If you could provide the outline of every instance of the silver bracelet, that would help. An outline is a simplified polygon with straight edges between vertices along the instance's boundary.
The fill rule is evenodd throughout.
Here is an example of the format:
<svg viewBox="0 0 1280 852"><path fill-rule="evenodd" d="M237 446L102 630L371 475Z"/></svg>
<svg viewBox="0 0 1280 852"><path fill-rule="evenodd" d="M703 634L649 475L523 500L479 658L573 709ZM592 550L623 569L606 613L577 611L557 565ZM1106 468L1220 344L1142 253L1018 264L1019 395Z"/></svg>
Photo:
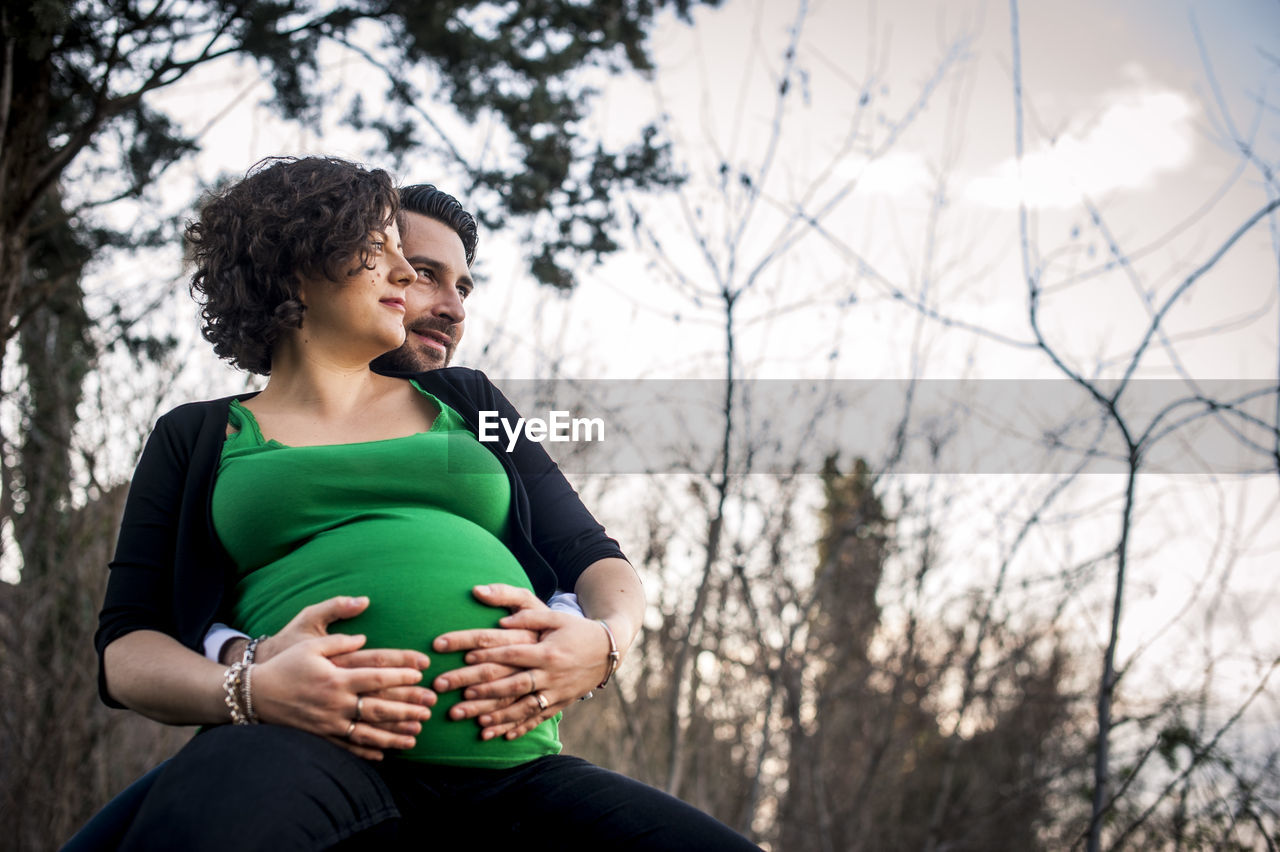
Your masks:
<svg viewBox="0 0 1280 852"><path fill-rule="evenodd" d="M242 663L246 666L253 664L255 660L256 651L260 643L268 637L263 635L249 641L242 656Z"/></svg>
<svg viewBox="0 0 1280 852"><path fill-rule="evenodd" d="M606 687L609 681L618 668L620 660L620 656L615 638L609 625L602 619L595 619L599 624L603 626L607 634L610 646L610 650L608 656L608 667L604 679L598 684L597 688L602 689Z"/></svg>
<svg viewBox="0 0 1280 852"><path fill-rule="evenodd" d="M243 654L241 662L243 669L242 677L244 685L243 690L243 713L244 721L236 724L258 724L259 720L253 708L252 695L252 673L257 649L260 643L268 637L262 635L249 641Z"/></svg>
<svg viewBox="0 0 1280 852"><path fill-rule="evenodd" d="M245 724L258 724L259 721L253 708L252 697L252 672L254 667L251 663L244 668L244 689L243 694L244 700Z"/></svg>

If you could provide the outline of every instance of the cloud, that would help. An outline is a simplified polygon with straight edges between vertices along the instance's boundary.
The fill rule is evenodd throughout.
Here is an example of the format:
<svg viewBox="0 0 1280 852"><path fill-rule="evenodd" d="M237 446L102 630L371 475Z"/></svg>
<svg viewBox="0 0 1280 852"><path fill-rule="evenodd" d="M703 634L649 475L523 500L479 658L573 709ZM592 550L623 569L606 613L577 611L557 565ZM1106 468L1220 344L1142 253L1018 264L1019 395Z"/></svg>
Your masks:
<svg viewBox="0 0 1280 852"><path fill-rule="evenodd" d="M1079 125L1024 155L1020 182L1016 159L1010 158L970 182L963 193L970 200L984 205L1007 208L1018 206L1021 195L1031 207L1064 207L1076 205L1084 194L1096 199L1114 191L1147 188L1162 174L1180 170L1191 162L1195 140L1193 120L1197 109L1187 96L1175 91L1145 89L1112 93L1100 115L1092 122Z"/></svg>
<svg viewBox="0 0 1280 852"><path fill-rule="evenodd" d="M906 191L926 187L931 179L930 172L921 156L913 152L894 151L872 160L860 155L849 156L839 164L838 173L847 178L857 179L858 194L901 195Z"/></svg>

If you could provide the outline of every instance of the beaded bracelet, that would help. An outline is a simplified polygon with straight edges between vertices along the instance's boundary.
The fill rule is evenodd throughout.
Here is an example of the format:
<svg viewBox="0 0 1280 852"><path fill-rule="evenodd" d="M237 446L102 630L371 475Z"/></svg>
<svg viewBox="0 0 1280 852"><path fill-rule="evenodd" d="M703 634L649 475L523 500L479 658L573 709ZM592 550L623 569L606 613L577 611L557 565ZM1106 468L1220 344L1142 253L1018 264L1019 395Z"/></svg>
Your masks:
<svg viewBox="0 0 1280 852"><path fill-rule="evenodd" d="M610 646L610 650L608 656L608 668L604 679L598 684L597 688L601 689L605 688L611 678L617 670L620 662L620 656L614 635L608 624L602 619L595 619L599 624L603 626L607 634Z"/></svg>
<svg viewBox="0 0 1280 852"><path fill-rule="evenodd" d="M223 688L224 692L224 702L229 711L232 723L238 725L249 724L249 720L242 710L239 692L239 688L245 667L242 662L238 661L229 666L224 674Z"/></svg>

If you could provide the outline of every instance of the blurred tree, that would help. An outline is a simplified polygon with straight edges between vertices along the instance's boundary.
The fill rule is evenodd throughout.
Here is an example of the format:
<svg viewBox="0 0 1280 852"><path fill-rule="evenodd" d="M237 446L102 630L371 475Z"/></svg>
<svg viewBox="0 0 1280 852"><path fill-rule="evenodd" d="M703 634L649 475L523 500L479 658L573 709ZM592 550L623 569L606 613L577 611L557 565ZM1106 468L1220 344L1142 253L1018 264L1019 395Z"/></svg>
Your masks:
<svg viewBox="0 0 1280 852"><path fill-rule="evenodd" d="M913 625L919 634L887 655L871 650L874 637L887 638L875 599L895 534L864 462L857 460L851 473L841 475L830 458L822 477L825 499L805 651L803 675L788 679L786 716L790 718L787 796L779 818L779 849L823 852L838 850L918 849L987 850L1040 848L1038 829L1047 820L1044 774L1048 771L1068 705L1061 692L1066 660L1050 640L1001 628L1003 642L1010 647L985 674L978 730L944 735L938 717L963 639ZM950 763L954 765L938 823L931 816Z"/></svg>
<svg viewBox="0 0 1280 852"><path fill-rule="evenodd" d="M745 543L768 560L759 571L741 566L713 576L686 686L694 707L685 718L681 795L774 849L822 852L892 849L1010 850L1051 848L1043 829L1055 820L1052 795L1063 776L1081 780L1067 753L1074 700L1063 691L1071 676L1070 660L1053 628L1017 629L1003 622L988 626L989 644L965 730L957 731L947 722L965 666L966 628L931 623L927 604L903 625L886 625L878 598L899 593L886 584L890 561L916 532L900 528L886 510L875 478L861 459L845 474L830 458L821 477L820 530L807 570L797 571L806 542L796 536L803 491L787 491L787 482L761 483L762 501L777 520L764 537ZM631 653L619 688L575 710L562 727L567 748L654 784L664 783L673 732L666 707L674 691L672 666L687 631L679 610L661 599L662 620L651 624ZM650 545L637 562L645 574L663 572L672 520L652 514ZM933 566L927 552L916 576L926 576Z"/></svg>
<svg viewBox="0 0 1280 852"><path fill-rule="evenodd" d="M892 715L907 717L919 712L919 703L896 696L890 708L868 706L874 690L870 683L873 667L868 645L880 621L875 595L882 576L891 526L873 489L864 461L858 460L852 473L842 477L833 458L827 458L822 476L824 503L821 509L822 534L817 547L818 564L814 577L802 663L795 675L786 679L786 718L793 720L789 732L788 793L782 817L781 845L789 849L853 849L866 830L861 823L866 789L859 790L858 779L870 774L853 770L858 763L879 762L877 749L862 741L871 720L887 708ZM807 668L811 679L798 676Z"/></svg>
<svg viewBox="0 0 1280 852"><path fill-rule="evenodd" d="M536 265L544 282L568 288L573 282L562 255L613 251L608 193L619 186L668 185L676 180L653 128L645 129L633 146L613 151L587 137L580 125L594 92L581 80L584 69L649 69L644 39L656 15L667 6L687 20L692 0L614 0L587 6L562 0L515 4L455 2L406 7L378 2L199 2L142 4L131 0L40 1L5 4L0 19L4 64L0 78L0 252L0 325L6 340L45 296L19 290L35 212L73 164L90 154L103 186L92 204L141 195L176 161L200 145L150 102L147 95L181 80L198 68L229 57L258 64L273 85L274 105L283 117L316 125L334 92L324 78L323 47L327 44L348 48L385 73L386 100L372 120L363 99L357 99L347 120L380 131L386 140L385 157L397 159L438 139L470 174L476 189L493 196L485 214L491 226L548 213L567 226ZM466 122L493 116L507 131L510 154L501 165L483 164L451 146L425 107L449 103ZM410 81L428 68L436 88L428 95ZM382 35L376 50L365 47L370 25ZM69 219L86 211L66 210Z"/></svg>

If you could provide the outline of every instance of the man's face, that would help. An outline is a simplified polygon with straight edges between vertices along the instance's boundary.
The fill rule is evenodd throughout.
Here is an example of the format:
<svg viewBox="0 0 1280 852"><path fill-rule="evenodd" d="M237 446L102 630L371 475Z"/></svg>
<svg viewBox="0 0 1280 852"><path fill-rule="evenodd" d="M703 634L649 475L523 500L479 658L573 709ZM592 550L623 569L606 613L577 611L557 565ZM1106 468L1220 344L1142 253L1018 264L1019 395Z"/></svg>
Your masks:
<svg viewBox="0 0 1280 852"><path fill-rule="evenodd" d="M425 371L447 366L463 334L465 313L463 302L474 287L466 262L465 250L458 234L446 224L420 214L404 211L399 218L404 256L417 273L416 280L405 291L406 312L405 316L406 338L403 346L381 356L373 362L374 368L391 371Z"/></svg>

